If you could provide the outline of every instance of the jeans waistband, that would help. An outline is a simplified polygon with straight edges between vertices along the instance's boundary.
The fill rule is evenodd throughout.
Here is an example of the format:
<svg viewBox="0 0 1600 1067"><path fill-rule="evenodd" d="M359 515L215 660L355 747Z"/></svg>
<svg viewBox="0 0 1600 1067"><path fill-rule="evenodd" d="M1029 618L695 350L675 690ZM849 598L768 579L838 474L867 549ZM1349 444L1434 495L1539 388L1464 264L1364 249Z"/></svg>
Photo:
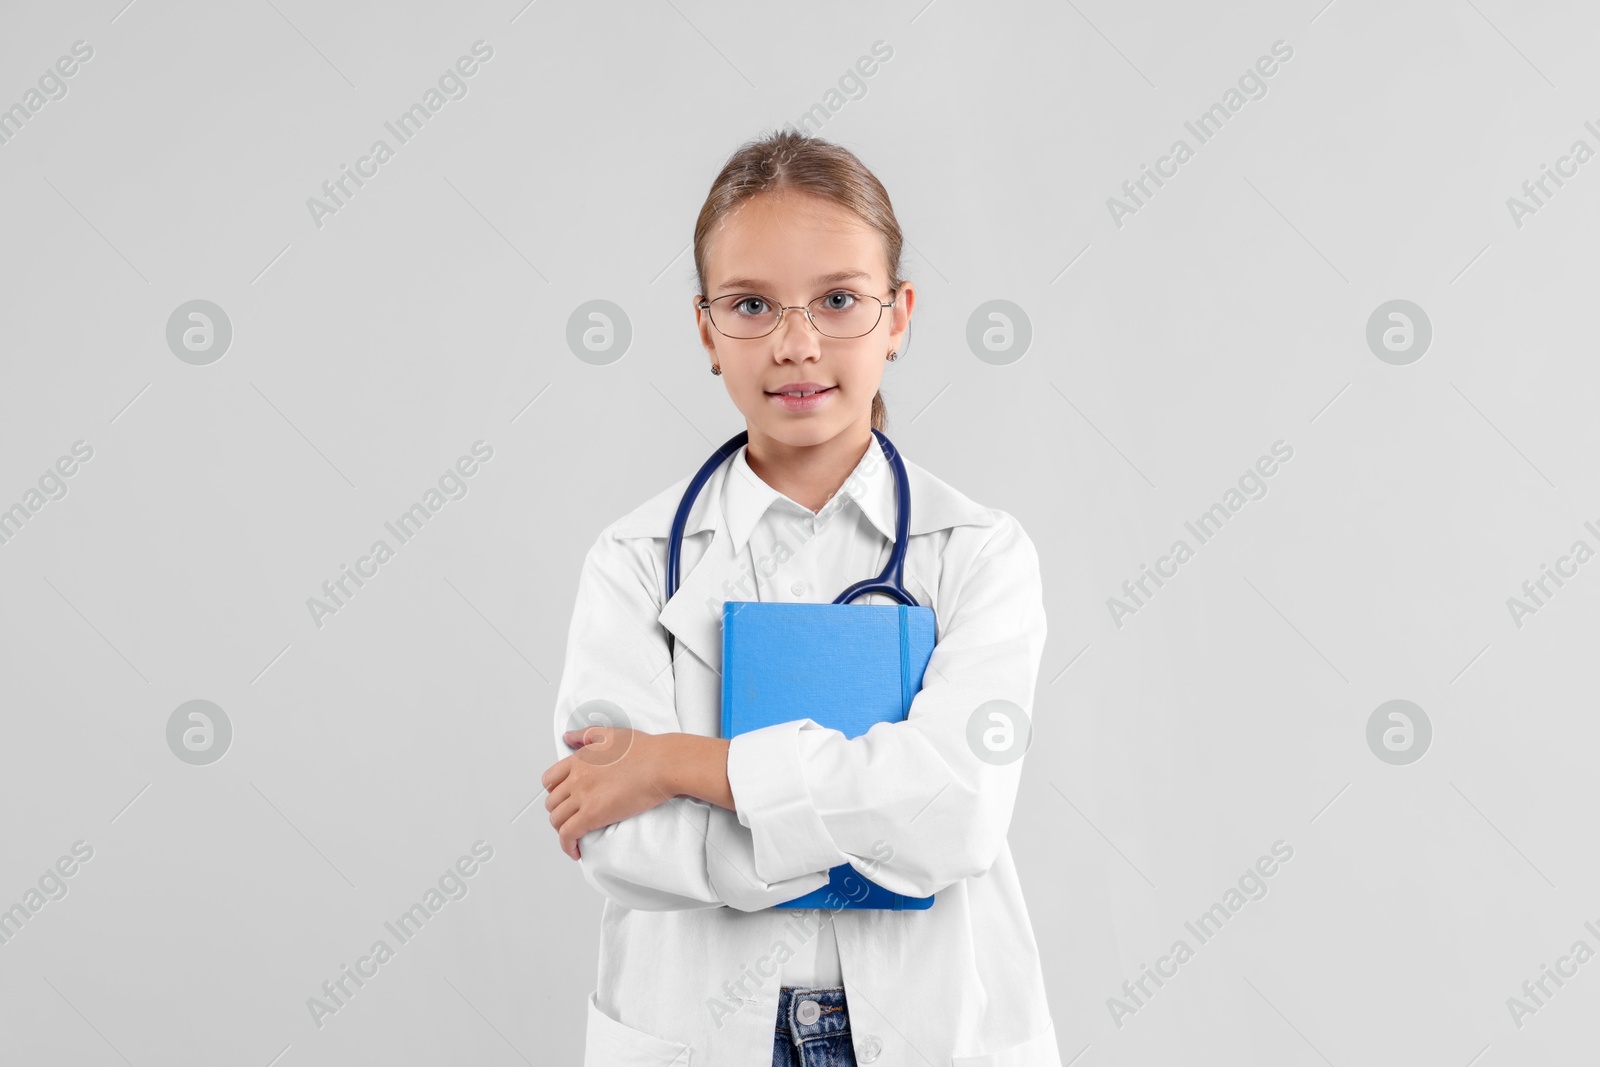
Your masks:
<svg viewBox="0 0 1600 1067"><path fill-rule="evenodd" d="M776 1032L792 1034L792 1039L803 1040L811 1037L849 1033L849 1022L844 987L814 988L784 986L780 988L776 1020ZM815 1018L810 1009L803 1006L813 1002L816 1006Z"/></svg>

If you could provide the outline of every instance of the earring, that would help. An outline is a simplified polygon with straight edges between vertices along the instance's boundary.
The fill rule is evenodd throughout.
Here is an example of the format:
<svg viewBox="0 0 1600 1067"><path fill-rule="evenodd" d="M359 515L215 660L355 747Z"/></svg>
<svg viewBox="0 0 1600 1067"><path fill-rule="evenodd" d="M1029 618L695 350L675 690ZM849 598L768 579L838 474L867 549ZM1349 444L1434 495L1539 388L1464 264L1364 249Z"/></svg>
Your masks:
<svg viewBox="0 0 1600 1067"><path fill-rule="evenodd" d="M711 372L715 375L720 375L721 373L720 366L713 364L711 368Z"/></svg>
<svg viewBox="0 0 1600 1067"><path fill-rule="evenodd" d="M895 361L897 357L897 350L892 350L886 357L887 361Z"/></svg>

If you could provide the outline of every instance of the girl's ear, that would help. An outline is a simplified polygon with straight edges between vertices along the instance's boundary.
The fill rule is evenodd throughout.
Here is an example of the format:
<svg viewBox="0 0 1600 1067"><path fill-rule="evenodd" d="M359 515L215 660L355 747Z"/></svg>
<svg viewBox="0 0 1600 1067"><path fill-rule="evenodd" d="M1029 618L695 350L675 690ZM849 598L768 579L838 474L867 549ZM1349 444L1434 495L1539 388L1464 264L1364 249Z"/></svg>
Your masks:
<svg viewBox="0 0 1600 1067"><path fill-rule="evenodd" d="M895 297L895 307L891 309L893 320L889 339L890 349L899 352L904 352L909 343L909 331L912 312L915 300L915 289L913 284L908 281L902 283Z"/></svg>
<svg viewBox="0 0 1600 1067"><path fill-rule="evenodd" d="M697 322L697 327L703 348L710 358L713 364L717 363L713 336L708 313L700 309L700 303L704 298L704 294L696 294L692 299L692 305Z"/></svg>

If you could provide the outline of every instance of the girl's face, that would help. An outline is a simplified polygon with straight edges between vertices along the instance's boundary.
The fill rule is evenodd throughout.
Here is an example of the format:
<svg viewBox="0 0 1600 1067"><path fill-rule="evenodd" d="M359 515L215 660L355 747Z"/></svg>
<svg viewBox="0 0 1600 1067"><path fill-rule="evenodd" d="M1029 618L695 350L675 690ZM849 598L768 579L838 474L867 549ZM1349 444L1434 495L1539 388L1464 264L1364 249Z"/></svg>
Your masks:
<svg viewBox="0 0 1600 1067"><path fill-rule="evenodd" d="M776 330L752 340L725 336L711 324L708 312L695 308L702 343L746 422L753 442L759 437L795 449L822 444L842 435L865 437L870 430L871 401L880 384L889 352L902 347L914 300L913 287L907 282L891 297L882 236L846 209L816 195L788 190L756 195L726 216L707 246L707 291L694 302L735 294L763 297L769 306L802 308L817 297L842 289L897 306L884 309L875 329L860 337L841 339L822 335L799 309L785 311ZM799 382L825 391L802 403L789 402L777 394ZM742 302L743 312L763 310L759 301ZM720 309L739 301L723 301Z"/></svg>

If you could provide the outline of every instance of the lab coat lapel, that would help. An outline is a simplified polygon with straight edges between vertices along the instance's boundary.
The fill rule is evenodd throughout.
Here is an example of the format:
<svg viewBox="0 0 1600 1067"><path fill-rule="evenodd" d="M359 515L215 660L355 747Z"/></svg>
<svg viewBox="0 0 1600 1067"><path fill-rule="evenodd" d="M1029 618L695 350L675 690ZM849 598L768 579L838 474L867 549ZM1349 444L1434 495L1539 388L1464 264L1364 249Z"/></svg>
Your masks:
<svg viewBox="0 0 1600 1067"><path fill-rule="evenodd" d="M721 669L721 640L723 603L732 597L723 587L740 572L739 563L732 549L732 538L721 524L720 517L703 555L696 562L690 558L691 547L686 536L680 567L680 586L660 614L659 621L676 639L720 675Z"/></svg>
<svg viewBox="0 0 1600 1067"><path fill-rule="evenodd" d="M692 505L686 521L679 566L679 586L658 615L658 621L673 637L720 676L721 668L721 615L723 602L731 597L722 586L739 572L739 561L733 549L721 506L724 483L731 467L726 461L709 477ZM636 513L633 521L624 523L623 535L662 537L664 575L667 539L674 514L691 478L686 477L664 491ZM704 535L710 533L708 544Z"/></svg>

